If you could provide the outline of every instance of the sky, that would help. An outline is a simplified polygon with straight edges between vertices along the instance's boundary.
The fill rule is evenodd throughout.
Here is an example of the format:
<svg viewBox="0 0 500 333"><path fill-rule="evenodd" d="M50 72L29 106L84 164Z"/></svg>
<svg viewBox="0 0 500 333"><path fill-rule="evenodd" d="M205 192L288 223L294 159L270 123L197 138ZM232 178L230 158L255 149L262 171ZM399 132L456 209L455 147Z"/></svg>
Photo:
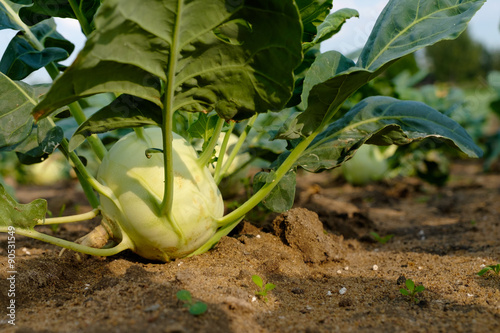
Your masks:
<svg viewBox="0 0 500 333"><path fill-rule="evenodd" d="M322 44L322 50L336 50L346 55L362 48L366 41L376 21L377 17L389 0L333 0L333 11L343 8L352 8L358 10L360 17L348 20L340 32L331 39ZM469 32L473 39L480 42L487 48L491 50L500 50L500 0L487 0L483 7L478 11L469 24ZM86 39L81 32L77 21L70 19L57 19L58 31L65 37L73 42L78 50L82 48ZM11 38L15 35L15 31L7 30L0 30L0 54L2 54ZM37 83L41 81L50 82L50 79L43 69L29 76L26 81L29 83ZM74 52L71 58L62 63L69 65L74 59L76 52Z"/></svg>

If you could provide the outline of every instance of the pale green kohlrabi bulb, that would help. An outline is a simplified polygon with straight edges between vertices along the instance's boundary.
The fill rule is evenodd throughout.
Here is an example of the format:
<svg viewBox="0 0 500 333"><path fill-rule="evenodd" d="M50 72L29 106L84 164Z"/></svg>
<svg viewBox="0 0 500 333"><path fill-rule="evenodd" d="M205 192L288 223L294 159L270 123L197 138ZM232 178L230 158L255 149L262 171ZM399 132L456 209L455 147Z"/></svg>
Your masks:
<svg viewBox="0 0 500 333"><path fill-rule="evenodd" d="M144 155L147 148L162 148L162 134L160 128L149 128L144 130L144 137L140 139L134 131L119 140L110 150L103 160L97 175L99 181L110 188L116 198L115 201L101 195L101 204L102 214L112 226L113 234L118 242L123 237L128 237L133 244L133 251L145 258L165 261L186 256L201 246L214 235L217 229L216 219L222 217L224 208L222 197L207 167L199 166L195 150L180 136L174 133L173 148L174 181L172 214L174 222L161 214L160 207L164 192L164 171L163 154L152 154L149 159Z"/></svg>

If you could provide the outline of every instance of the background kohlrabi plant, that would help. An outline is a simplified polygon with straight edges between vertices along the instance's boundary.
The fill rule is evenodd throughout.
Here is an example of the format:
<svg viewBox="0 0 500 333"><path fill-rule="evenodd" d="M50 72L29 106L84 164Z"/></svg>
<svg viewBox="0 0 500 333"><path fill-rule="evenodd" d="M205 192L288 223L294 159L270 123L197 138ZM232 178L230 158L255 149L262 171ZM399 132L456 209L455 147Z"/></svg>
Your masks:
<svg viewBox="0 0 500 333"><path fill-rule="evenodd" d="M36 163L48 158L55 150L60 150L72 166L93 209L89 213L46 219L46 202L42 198L22 206L0 187L0 232L14 227L17 233L93 255L112 255L128 248L149 259L165 260L204 253L230 232L260 201L276 213L288 210L293 204L297 169L315 172L339 167L363 145L406 145L432 137L472 157L480 157L481 151L464 129L455 121L424 103L381 96L369 96L348 107L343 107L348 98L402 57L441 40L456 38L485 0L390 0L382 12L356 62L335 51L320 53L320 44L338 32L346 20L359 15L355 9L341 9L331 12L332 0L157 0L57 1L49 6L42 0L0 0L0 27L18 30L0 63L0 149L16 153L22 163ZM222 212L222 200L216 186L228 175L238 156L248 152L258 158L264 170L253 177L253 196L225 216ZM59 239L36 231L36 225L80 221L103 215L101 226L76 242ZM76 17L88 39L74 62L67 68L58 64L72 52L73 46L55 31L53 17ZM31 86L20 81L33 71L44 66L55 81L49 86ZM88 158L80 158L80 152L90 149L97 164L97 177L86 165ZM129 133L111 147L105 145L104 132L121 137L125 131ZM79 125L76 129L64 131L68 116ZM238 134L230 153L226 149L233 133ZM89 108L91 97L99 100L99 108Z"/></svg>

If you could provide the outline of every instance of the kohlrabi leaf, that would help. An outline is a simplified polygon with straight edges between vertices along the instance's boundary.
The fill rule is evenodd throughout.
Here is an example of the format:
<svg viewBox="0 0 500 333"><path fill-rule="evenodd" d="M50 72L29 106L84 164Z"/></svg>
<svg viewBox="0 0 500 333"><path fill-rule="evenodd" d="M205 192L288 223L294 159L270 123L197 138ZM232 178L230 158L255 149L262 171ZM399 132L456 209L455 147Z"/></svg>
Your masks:
<svg viewBox="0 0 500 333"><path fill-rule="evenodd" d="M151 101L162 107L159 86L151 83L148 77L158 77L165 82L165 97L167 110L208 111L215 109L220 116L226 119L244 119L255 113L281 109L290 97L293 86L293 70L301 60L301 45L302 29L297 8L293 1L273 0L234 1L212 0L153 0L140 4L136 1L109 0L102 3L95 19L96 29L75 61L55 83L48 95L37 107L34 114L37 119L47 115L57 108L83 97L102 92L115 92L131 94Z"/></svg>
<svg viewBox="0 0 500 333"><path fill-rule="evenodd" d="M32 32L42 44L45 48L42 50L38 50L30 44L24 32L19 32L10 42L0 62L0 71L14 80L22 80L30 74L52 62L55 62L67 59L74 49L74 45L56 31L56 25L53 19L41 22L30 29Z"/></svg>
<svg viewBox="0 0 500 333"><path fill-rule="evenodd" d="M32 131L34 120L30 112L37 103L37 98L32 87L25 83L12 80L4 74L0 72L0 150L8 149L9 147L17 145L28 137Z"/></svg>
<svg viewBox="0 0 500 333"><path fill-rule="evenodd" d="M306 50L330 38L334 35L339 32L345 22L349 19L353 17L359 17L359 13L353 9L345 8L337 11L327 16L325 20L317 28L317 33L313 40L309 42L303 44L303 49Z"/></svg>
<svg viewBox="0 0 500 333"><path fill-rule="evenodd" d="M304 33L303 34L303 42L310 42L314 39L317 34L317 27L323 22L330 12L332 5L332 0L297 0L295 1L300 12L301 19L303 26Z"/></svg>
<svg viewBox="0 0 500 333"><path fill-rule="evenodd" d="M475 13L479 10L486 0L390 0L378 18L370 36L359 57L357 65L368 70L375 71L386 63L441 40L457 38L466 28L468 23Z"/></svg>
<svg viewBox="0 0 500 333"><path fill-rule="evenodd" d="M19 13L20 17L26 24L30 26L52 17L71 18L78 19L71 6L69 0L53 0L49 1L45 0L11 0L11 1L22 4L33 3L33 5L22 8ZM75 3L89 24L91 23L96 12L100 5L101 1L99 0L76 0Z"/></svg>
<svg viewBox="0 0 500 333"><path fill-rule="evenodd" d="M42 199L37 199L28 204L20 204L9 195L0 183L0 231L5 232L7 231L9 226L12 226L16 228L27 229L31 229L36 225L38 221L44 219L47 209L47 202Z"/></svg>
<svg viewBox="0 0 500 333"><path fill-rule="evenodd" d="M287 172L279 182L266 197L262 202L265 207L275 212L284 212L292 208L295 196L296 184L296 172L293 170ZM269 172L260 172L255 175L253 179L253 189L255 193L267 183L274 182L276 177L273 170Z"/></svg>
<svg viewBox="0 0 500 333"><path fill-rule="evenodd" d="M420 102L410 101L402 101L389 97L378 96L367 98L360 102L340 119L328 126L326 130L319 135L303 153L296 163L296 165L313 172L337 167L353 155L358 148L364 143L380 145L388 145L392 144L403 145L428 138L433 138L441 140L460 150L471 157L480 157L483 153L463 128L453 120L434 109Z"/></svg>
<svg viewBox="0 0 500 333"><path fill-rule="evenodd" d="M69 150L72 151L85 141L86 138L92 134L100 133L104 133L115 129L139 127L149 125L162 125L162 111L157 105L149 101L134 96L123 94L118 97L110 104L96 112L80 125L70 140L69 145Z"/></svg>
<svg viewBox="0 0 500 333"><path fill-rule="evenodd" d="M301 108L306 110L297 117L290 120L277 137L293 139L309 135L322 124L330 122L339 108L351 94L378 75L394 61L410 53L444 39L453 39L466 29L467 23L486 0L465 0L461 1L451 0L391 0L386 6L376 23L371 35L356 64L336 52L327 52L317 57L315 62L306 76L305 80Z"/></svg>
<svg viewBox="0 0 500 333"><path fill-rule="evenodd" d="M19 161L24 164L33 164L41 162L54 152L64 138L64 133L61 127L55 126L48 121L43 120L38 123L36 130L37 136L33 135L16 147L15 151L16 151Z"/></svg>
<svg viewBox="0 0 500 333"><path fill-rule="evenodd" d="M337 110L351 94L368 82L380 73L382 69L374 73L361 68L356 67L353 61L336 51L330 51L321 54L318 56L306 75L303 85L302 102L298 107L306 111L297 114L297 116L289 119L279 132L277 137L284 139L296 139L310 134L319 127L325 118L331 118Z"/></svg>
<svg viewBox="0 0 500 333"><path fill-rule="evenodd" d="M0 30L7 29L17 30L21 30L22 29L18 22L17 22L13 19L11 15L8 14L8 11L17 15L22 6L22 5L14 3L8 0L5 0L5 3L8 7L7 9L4 4L4 3L0 3Z"/></svg>
<svg viewBox="0 0 500 333"><path fill-rule="evenodd" d="M198 118L188 129L188 134L193 138L198 138L203 139L206 143L214 134L215 129L218 119L219 119L217 115L210 116L204 113L201 113Z"/></svg>
<svg viewBox="0 0 500 333"><path fill-rule="evenodd" d="M62 130L58 127L53 125L47 118L35 124L31 111L38 101L38 96L45 91L45 87L34 87L20 81L14 81L2 73L0 73L0 150L17 152L21 162L26 164L30 164L39 162L53 152L63 138Z"/></svg>

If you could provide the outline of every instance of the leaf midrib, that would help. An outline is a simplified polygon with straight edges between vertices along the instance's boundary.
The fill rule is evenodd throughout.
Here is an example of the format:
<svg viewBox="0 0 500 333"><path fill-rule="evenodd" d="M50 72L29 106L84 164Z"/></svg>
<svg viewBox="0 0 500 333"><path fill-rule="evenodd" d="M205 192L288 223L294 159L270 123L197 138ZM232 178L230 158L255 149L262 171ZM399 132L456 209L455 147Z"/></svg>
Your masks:
<svg viewBox="0 0 500 333"><path fill-rule="evenodd" d="M412 27L424 20L435 14L440 12L449 10L460 7L464 3L460 3L456 5L451 7L448 7L435 11L428 15L424 16L420 19L416 19L399 33L388 43L386 45L373 59L365 68L370 68L373 64L373 63L377 61L381 55L382 54L389 49L392 43L399 38L402 34L406 32ZM418 17L419 10L420 8L420 4L421 0L419 0L416 12L416 17Z"/></svg>

